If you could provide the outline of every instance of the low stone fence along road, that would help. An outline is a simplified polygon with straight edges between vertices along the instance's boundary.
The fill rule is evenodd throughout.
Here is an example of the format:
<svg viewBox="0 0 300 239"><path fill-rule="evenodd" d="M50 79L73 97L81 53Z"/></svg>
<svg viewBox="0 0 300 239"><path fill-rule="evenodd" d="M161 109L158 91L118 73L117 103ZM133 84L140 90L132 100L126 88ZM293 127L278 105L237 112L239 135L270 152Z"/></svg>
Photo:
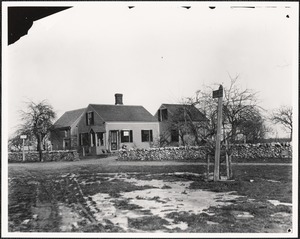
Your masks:
<svg viewBox="0 0 300 239"><path fill-rule="evenodd" d="M59 150L55 151L43 151L42 154L42 160L43 162L58 161L78 161L79 159L79 155L76 150ZM9 152L8 155L8 162L10 163L15 162L13 163L19 162L23 162L23 153L21 152ZM40 161L39 156L39 152L35 151L29 151L25 152L25 162L38 162Z"/></svg>
<svg viewBox="0 0 300 239"><path fill-rule="evenodd" d="M212 154L212 149L208 147L204 146L183 146L179 147L152 148L148 149L137 149L121 150L119 151L118 160L125 161L148 161L189 160L205 160L207 154ZM229 151L233 159L234 158L256 159L267 158L272 158L276 159L281 158L292 158L292 145L284 143L286 144L274 143L276 144L238 144L229 146ZM224 153L225 151L224 147L223 149Z"/></svg>

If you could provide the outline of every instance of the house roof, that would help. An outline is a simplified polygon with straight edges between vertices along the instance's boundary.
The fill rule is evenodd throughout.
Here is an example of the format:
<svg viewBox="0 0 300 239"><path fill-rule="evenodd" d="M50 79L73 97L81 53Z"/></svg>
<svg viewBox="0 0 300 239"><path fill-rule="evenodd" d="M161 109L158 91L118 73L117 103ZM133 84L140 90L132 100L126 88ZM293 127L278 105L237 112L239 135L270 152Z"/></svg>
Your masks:
<svg viewBox="0 0 300 239"><path fill-rule="evenodd" d="M54 128L61 128L73 126L71 125L82 115L85 110L85 108L81 108L83 109L79 109L65 112L54 124Z"/></svg>
<svg viewBox="0 0 300 239"><path fill-rule="evenodd" d="M177 117L180 117L180 113L183 112L184 109L186 109L190 116L193 122L194 121L206 121L208 120L203 113L198 110L194 105L182 104L162 104L160 108L167 108L169 112L173 115L176 115L177 113ZM183 117L182 120L184 120Z"/></svg>
<svg viewBox="0 0 300 239"><path fill-rule="evenodd" d="M153 116L142 106L120 105L108 105L94 104L90 104L90 105L100 116L104 121L109 122L141 122L157 122L157 119Z"/></svg>

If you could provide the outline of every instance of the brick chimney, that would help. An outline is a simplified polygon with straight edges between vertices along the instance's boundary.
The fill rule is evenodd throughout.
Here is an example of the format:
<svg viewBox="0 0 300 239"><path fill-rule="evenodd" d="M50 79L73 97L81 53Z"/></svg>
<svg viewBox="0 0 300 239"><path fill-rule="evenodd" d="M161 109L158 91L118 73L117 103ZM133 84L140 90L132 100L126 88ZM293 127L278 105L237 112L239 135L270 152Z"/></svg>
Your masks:
<svg viewBox="0 0 300 239"><path fill-rule="evenodd" d="M123 105L123 94L117 93L115 95L115 105Z"/></svg>

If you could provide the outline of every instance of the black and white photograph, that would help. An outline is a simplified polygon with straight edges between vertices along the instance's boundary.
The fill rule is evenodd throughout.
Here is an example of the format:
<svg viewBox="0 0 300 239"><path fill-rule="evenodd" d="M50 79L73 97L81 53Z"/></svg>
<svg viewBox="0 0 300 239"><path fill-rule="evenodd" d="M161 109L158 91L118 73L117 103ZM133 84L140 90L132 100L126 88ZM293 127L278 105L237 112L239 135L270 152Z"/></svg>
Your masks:
<svg viewBox="0 0 300 239"><path fill-rule="evenodd" d="M71 1L65 2L3 1L2 6L2 30L1 143L1 233L3 237L60 238L68 237L93 238L213 238L255 237L260 238L293 238L298 236L298 140L299 64L299 3L284 1L273 2L249 1L224 2L184 1Z"/></svg>

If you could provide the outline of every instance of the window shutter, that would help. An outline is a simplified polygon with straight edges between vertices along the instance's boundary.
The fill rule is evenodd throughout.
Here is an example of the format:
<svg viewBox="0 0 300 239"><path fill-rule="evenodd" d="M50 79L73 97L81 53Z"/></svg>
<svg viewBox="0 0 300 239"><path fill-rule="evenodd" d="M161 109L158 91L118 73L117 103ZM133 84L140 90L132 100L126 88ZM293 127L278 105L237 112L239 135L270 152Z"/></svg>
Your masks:
<svg viewBox="0 0 300 239"><path fill-rule="evenodd" d="M94 125L94 112L91 112L91 125Z"/></svg>
<svg viewBox="0 0 300 239"><path fill-rule="evenodd" d="M86 125L88 125L88 113L86 113Z"/></svg>
<svg viewBox="0 0 300 239"><path fill-rule="evenodd" d="M130 138L129 142L133 142L133 132L134 131L130 130Z"/></svg>
<svg viewBox="0 0 300 239"><path fill-rule="evenodd" d="M122 129L120 132L120 136L119 139L120 137L120 142L123 143L125 141L124 136L124 132Z"/></svg>
<svg viewBox="0 0 300 239"><path fill-rule="evenodd" d="M150 132L150 141L152 142L153 141L153 137L152 130L150 130L149 134Z"/></svg>

